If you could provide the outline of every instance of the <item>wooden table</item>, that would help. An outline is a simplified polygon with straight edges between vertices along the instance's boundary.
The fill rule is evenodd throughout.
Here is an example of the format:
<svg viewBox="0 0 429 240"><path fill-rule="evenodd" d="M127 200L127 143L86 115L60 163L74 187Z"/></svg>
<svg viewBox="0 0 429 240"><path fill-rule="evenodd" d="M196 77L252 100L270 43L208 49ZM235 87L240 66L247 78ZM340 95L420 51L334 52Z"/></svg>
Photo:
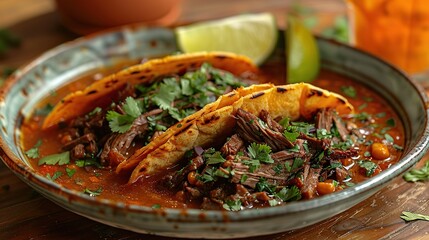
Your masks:
<svg viewBox="0 0 429 240"><path fill-rule="evenodd" d="M298 230L252 239L417 239L429 239L429 222L419 221L406 223L400 217L402 211L408 211L429 214L429 183L408 183L398 176L390 185L363 202L347 211L318 224ZM162 237L139 234L107 226L67 211L47 200L18 179L4 164L0 162L0 239L170 239ZM0 69L7 67L18 67L30 61L43 52L61 43L79 37L61 26L54 12L55 8L51 0L1 0L0 5L0 28L7 28L21 38L22 42L19 48L10 50L4 56L0 56ZM269 11L275 14L280 24L284 22L284 14L292 5L292 1L284 0L218 0L214 1L184 0L182 14L178 22L186 22L220 17L247 12ZM315 10L321 24L331 23L335 17L345 13L344 3L340 0L308 0L300 1L300 5L306 6ZM429 157L425 157L417 166L421 166Z"/></svg>

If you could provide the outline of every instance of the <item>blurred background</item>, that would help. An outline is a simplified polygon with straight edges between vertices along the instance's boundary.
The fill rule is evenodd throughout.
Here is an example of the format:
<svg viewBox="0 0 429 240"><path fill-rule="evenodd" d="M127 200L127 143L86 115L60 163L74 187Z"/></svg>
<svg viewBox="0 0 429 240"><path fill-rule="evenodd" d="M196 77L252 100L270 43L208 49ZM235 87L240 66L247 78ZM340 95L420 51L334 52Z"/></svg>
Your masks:
<svg viewBox="0 0 429 240"><path fill-rule="evenodd" d="M160 24L177 25L198 21L225 17L237 14L268 11L273 13L276 17L278 26L283 28L285 24L285 14L292 12L303 17L305 24L317 33L347 41L346 5L343 0L327 0L323 1L315 0L272 0L268 1L254 0L218 0L214 1L206 0L164 0L162 1L145 1L149 2L177 2L178 12L167 21ZM56 0L19 0L1 0L0 5L0 28L13 38L13 43L2 47L0 42L0 68L3 72L4 69L15 68L34 58L45 51L62 43L90 33L92 29L73 27L69 24L65 27L56 9ZM75 2L76 6L80 1L83 5L80 15L92 12L94 16L101 12L83 1L59 0L66 3ZM119 7L115 7L115 15L131 18L129 10L123 10ZM106 28L114 25L115 20L104 18ZM93 28L98 31L104 27ZM119 2L134 1L136 0L116 1Z"/></svg>

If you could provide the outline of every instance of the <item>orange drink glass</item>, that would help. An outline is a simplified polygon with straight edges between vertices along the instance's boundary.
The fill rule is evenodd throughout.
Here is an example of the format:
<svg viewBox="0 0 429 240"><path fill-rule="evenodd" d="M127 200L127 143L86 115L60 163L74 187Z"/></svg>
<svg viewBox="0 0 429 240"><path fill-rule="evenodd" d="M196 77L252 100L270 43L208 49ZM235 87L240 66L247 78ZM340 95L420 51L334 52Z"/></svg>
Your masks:
<svg viewBox="0 0 429 240"><path fill-rule="evenodd" d="M411 74L417 74L429 71L429 2L426 0L346 0L348 9L351 26L351 43L358 48L372 53L388 61Z"/></svg>

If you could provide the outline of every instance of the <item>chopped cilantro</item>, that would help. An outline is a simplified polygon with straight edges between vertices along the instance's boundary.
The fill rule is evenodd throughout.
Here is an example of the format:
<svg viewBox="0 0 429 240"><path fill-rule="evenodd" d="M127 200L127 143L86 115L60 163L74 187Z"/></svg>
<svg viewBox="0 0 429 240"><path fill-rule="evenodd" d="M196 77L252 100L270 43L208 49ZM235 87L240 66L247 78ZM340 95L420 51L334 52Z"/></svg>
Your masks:
<svg viewBox="0 0 429 240"><path fill-rule="evenodd" d="M381 112L374 115L378 118L382 118L386 116L386 112Z"/></svg>
<svg viewBox="0 0 429 240"><path fill-rule="evenodd" d="M289 125L290 121L291 120L287 117L284 118L279 121L279 124L285 128L287 128Z"/></svg>
<svg viewBox="0 0 429 240"><path fill-rule="evenodd" d="M371 157L371 153L369 151L365 151L364 154L365 157Z"/></svg>
<svg viewBox="0 0 429 240"><path fill-rule="evenodd" d="M95 190L91 190L87 188L85 188L84 193L87 194L92 197L98 196L102 193L103 189L101 187Z"/></svg>
<svg viewBox="0 0 429 240"><path fill-rule="evenodd" d="M422 168L418 169L413 169L405 173L403 177L405 181L411 182L424 181L429 181L429 161L426 161L424 166Z"/></svg>
<svg viewBox="0 0 429 240"><path fill-rule="evenodd" d="M351 86L342 86L341 89L342 92L347 96L352 98L356 98L357 94L357 93L355 88Z"/></svg>
<svg viewBox="0 0 429 240"><path fill-rule="evenodd" d="M161 207L161 205L159 204L153 204L151 208L154 209L160 209Z"/></svg>
<svg viewBox="0 0 429 240"><path fill-rule="evenodd" d="M222 157L221 152L217 151L215 151L215 152L211 154L212 153L204 153L203 155L206 161L206 164L211 165L225 162L226 160Z"/></svg>
<svg viewBox="0 0 429 240"><path fill-rule="evenodd" d="M249 155L253 160L257 160L264 163L274 163L274 160L270 157L271 149L268 145L264 144L251 143L248 147L247 149L249 153Z"/></svg>
<svg viewBox="0 0 429 240"><path fill-rule="evenodd" d="M274 194L276 187L276 185L270 184L265 177L260 177L258 182L257 182L255 186L255 190L259 192L264 192L264 191L270 194Z"/></svg>
<svg viewBox="0 0 429 240"><path fill-rule="evenodd" d="M225 210L232 211L237 211L241 210L242 204L240 200L241 199L236 199L238 200L226 200L224 204L223 203L223 207Z"/></svg>
<svg viewBox="0 0 429 240"><path fill-rule="evenodd" d="M279 198L284 202L296 201L301 199L301 194L299 188L296 186L294 185L290 187L285 187L275 194L275 196Z"/></svg>
<svg viewBox="0 0 429 240"><path fill-rule="evenodd" d="M46 176L46 178L47 178L52 181L54 181L60 177L61 175L62 177L62 172L60 171L56 171L52 176L48 173Z"/></svg>
<svg viewBox="0 0 429 240"><path fill-rule="evenodd" d="M362 112L358 114L354 114L353 116L355 119L364 122L362 121L367 121L371 119L371 115L365 112Z"/></svg>
<svg viewBox="0 0 429 240"><path fill-rule="evenodd" d="M323 139L332 138L332 134L331 134L325 129L317 129L316 132L316 137L319 139Z"/></svg>
<svg viewBox="0 0 429 240"><path fill-rule="evenodd" d="M288 140L291 142L295 142L295 141L298 137L301 134L298 132L289 132L285 130L283 133L283 136Z"/></svg>
<svg viewBox="0 0 429 240"><path fill-rule="evenodd" d="M287 172L291 172L292 167L291 166L289 161L286 161L284 164L284 166Z"/></svg>
<svg viewBox="0 0 429 240"><path fill-rule="evenodd" d="M364 102L366 103L364 103L359 106L358 107L359 110L361 111L367 107L368 105L368 103Z"/></svg>
<svg viewBox="0 0 429 240"><path fill-rule="evenodd" d="M280 174L283 170L283 165L279 163L280 164L275 165L273 168L274 171L276 175Z"/></svg>
<svg viewBox="0 0 429 240"><path fill-rule="evenodd" d="M122 107L125 112L125 114L121 114L115 111L108 111L106 115L106 119L109 121L109 125L112 131L113 132L124 133L129 130L133 122L137 117L141 115L142 111L141 106L135 99L131 97L127 97Z"/></svg>
<svg viewBox="0 0 429 240"><path fill-rule="evenodd" d="M246 181L248 178L249 177L245 174L243 174L240 179L240 183L242 183L246 182Z"/></svg>
<svg viewBox="0 0 429 240"><path fill-rule="evenodd" d="M70 178L76 173L76 169L72 169L66 168L65 170L69 178L70 176Z"/></svg>
<svg viewBox="0 0 429 240"><path fill-rule="evenodd" d="M399 151L403 151L403 147L396 144L391 145L393 146L393 148Z"/></svg>
<svg viewBox="0 0 429 240"><path fill-rule="evenodd" d="M369 177L373 175L377 167L377 164L371 161L365 160L359 160L358 163L361 168L365 169L366 173L366 176Z"/></svg>
<svg viewBox="0 0 429 240"><path fill-rule="evenodd" d="M76 166L80 167L93 166L100 168L103 166L95 159L82 159L80 160L76 160L75 162Z"/></svg>
<svg viewBox="0 0 429 240"><path fill-rule="evenodd" d="M395 125L395 120L393 118L389 118L391 119L386 120L386 125L390 127L395 127L396 123Z"/></svg>
<svg viewBox="0 0 429 240"><path fill-rule="evenodd" d="M392 136L387 133L385 135L384 133L384 138L385 138L387 142L392 143L394 142L394 140Z"/></svg>
<svg viewBox="0 0 429 240"><path fill-rule="evenodd" d="M415 213L404 211L403 211L401 216L400 217L404 220L408 222L408 221L412 221L419 220L429 221L429 215L426 215Z"/></svg>
<svg viewBox="0 0 429 240"><path fill-rule="evenodd" d="M25 155L26 153L27 157L32 158L38 158L39 156L39 147L40 147L42 143L43 142L39 139L35 145L30 149L25 152Z"/></svg>
<svg viewBox="0 0 429 240"><path fill-rule="evenodd" d="M293 171L303 166L304 162L305 161L301 158L295 158L290 169L290 171Z"/></svg>
<svg viewBox="0 0 429 240"><path fill-rule="evenodd" d="M254 160L250 159L252 160L243 160L243 163L249 167L249 172L253 173L253 172L260 167L260 161L258 160L252 159Z"/></svg>
<svg viewBox="0 0 429 240"><path fill-rule="evenodd" d="M61 165L68 164L70 161L70 154L67 150L67 152L64 152L56 154L49 155L40 159L38 163L38 165L46 164L47 165L54 165L56 164Z"/></svg>
<svg viewBox="0 0 429 240"><path fill-rule="evenodd" d="M177 98L181 95L181 92L179 84L175 78L168 78L164 79L163 83L160 84L158 92L153 96L153 100L160 108L165 110L171 108L171 103Z"/></svg>

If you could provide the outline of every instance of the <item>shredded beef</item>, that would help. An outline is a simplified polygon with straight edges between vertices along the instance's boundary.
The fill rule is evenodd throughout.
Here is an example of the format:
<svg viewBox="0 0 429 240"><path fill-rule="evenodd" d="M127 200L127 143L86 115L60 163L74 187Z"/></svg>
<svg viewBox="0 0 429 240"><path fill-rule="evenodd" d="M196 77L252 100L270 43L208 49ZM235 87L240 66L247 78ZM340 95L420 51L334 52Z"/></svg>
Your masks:
<svg viewBox="0 0 429 240"><path fill-rule="evenodd" d="M104 163L110 162L110 165L115 165L119 164L118 160L122 161L126 160L127 153L132 145L133 141L137 136L142 135L148 130L148 124L147 117L151 116L156 115L163 111L160 109L156 109L145 113L136 118L133 122L129 130L124 133L120 134L112 134L109 138L104 145L103 150L100 156L101 162ZM112 156L116 161L111 161Z"/></svg>
<svg viewBox="0 0 429 240"><path fill-rule="evenodd" d="M267 124L254 115L241 109L238 109L236 114L237 122L238 129L237 130L238 134L247 142L266 143L274 152L280 150L293 147L292 143L284 137L282 133L268 128L266 125Z"/></svg>
<svg viewBox="0 0 429 240"><path fill-rule="evenodd" d="M301 189L301 193L303 198L308 199L314 198L317 194L316 189L321 170L320 168L311 168L309 164L306 164L304 168L304 172L303 177L304 175L304 180L303 185Z"/></svg>
<svg viewBox="0 0 429 240"><path fill-rule="evenodd" d="M236 155L239 151L244 145L244 143L240 137L236 134L233 134L229 139L223 146L220 151L221 151L222 154L226 156L231 155Z"/></svg>
<svg viewBox="0 0 429 240"><path fill-rule="evenodd" d="M284 127L272 119L270 115L267 110L262 110L259 116L262 121L264 121L271 130L276 131L281 133L284 132Z"/></svg>

